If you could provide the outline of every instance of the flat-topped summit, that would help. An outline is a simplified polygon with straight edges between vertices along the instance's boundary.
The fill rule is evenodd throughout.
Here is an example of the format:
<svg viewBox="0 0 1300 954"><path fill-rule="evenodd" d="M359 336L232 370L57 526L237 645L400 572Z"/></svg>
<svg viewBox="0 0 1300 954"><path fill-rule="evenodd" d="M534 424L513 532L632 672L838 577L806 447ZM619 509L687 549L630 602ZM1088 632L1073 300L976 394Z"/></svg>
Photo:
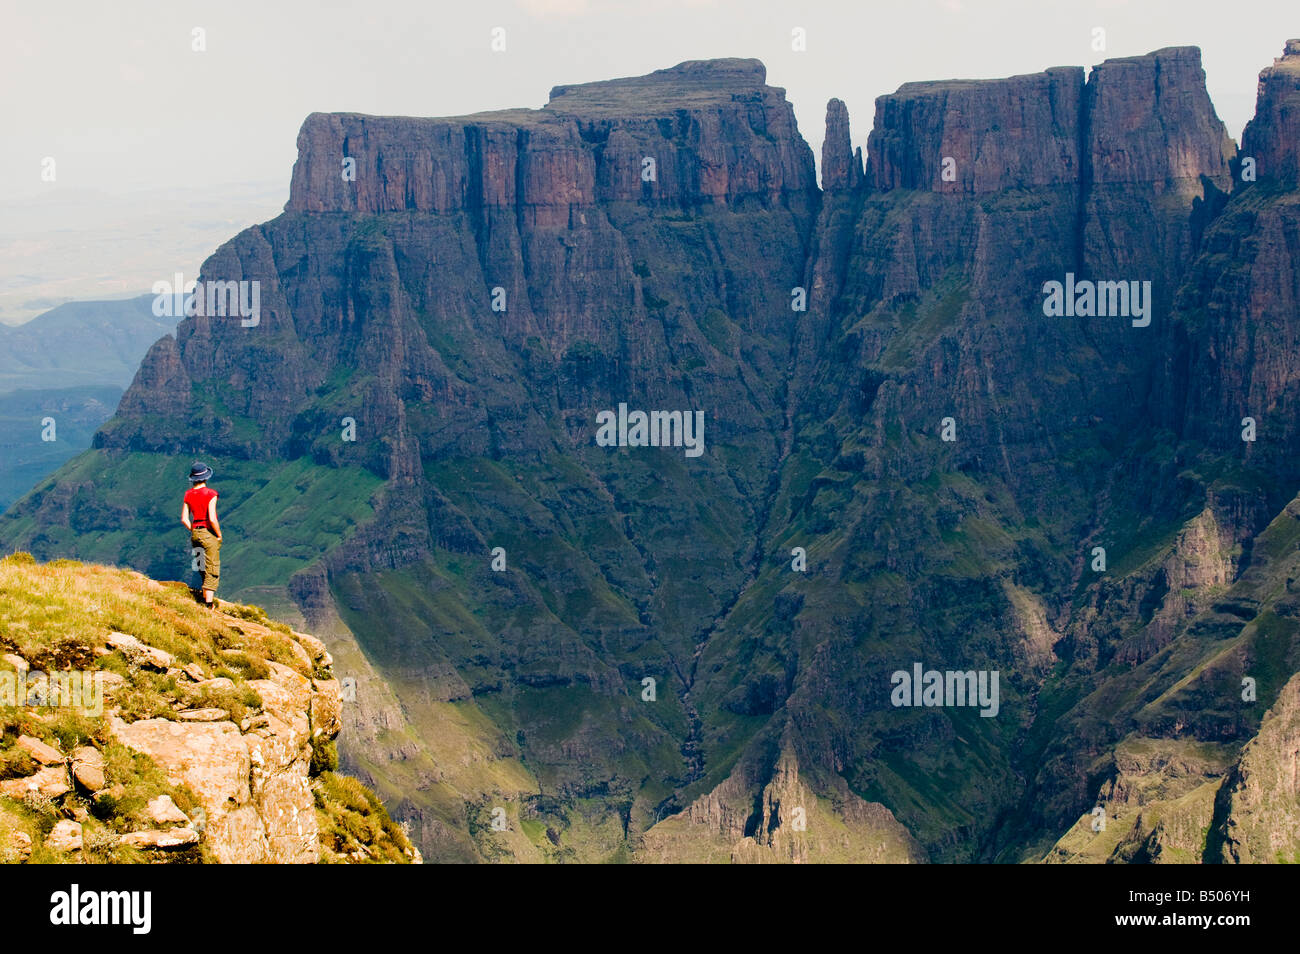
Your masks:
<svg viewBox="0 0 1300 954"><path fill-rule="evenodd" d="M877 97L877 103L886 99L904 99L913 97L938 96L957 91L982 91L993 90L1003 87L1017 87L1040 81L1043 77L1058 74L1082 77L1082 66L1057 66L1039 72L1002 77L978 78L957 78L937 80L910 81L902 84L894 93Z"/></svg>
<svg viewBox="0 0 1300 954"><path fill-rule="evenodd" d="M734 58L686 62L642 76L555 87L545 108L507 110L448 118L375 117L351 113L312 113L302 126L288 209L310 211L428 211L440 213L519 205L523 213L553 224L568 223L571 211L603 201L658 201L688 206L754 200L768 204L808 205L817 191L811 151L798 133L793 110L782 89L765 85L766 69L759 60ZM353 160L348 179L341 174L342 158ZM654 160L654 171L642 170L647 156Z"/></svg>
<svg viewBox="0 0 1300 954"><path fill-rule="evenodd" d="M1039 73L992 79L962 79L905 83L894 93L876 99L876 122L868 140L866 177L872 189L913 188L980 194L1007 189L1056 185L1080 187L1085 181L1175 183L1199 190L1202 174L1225 188L1232 145L1207 95L1198 47L1169 47L1140 56L1107 59L1086 77L1083 67L1054 67ZM944 156L951 160L949 179L941 175Z"/></svg>
<svg viewBox="0 0 1300 954"><path fill-rule="evenodd" d="M641 76L614 79L581 84L559 85L552 88L546 109L567 112L593 113L605 110L625 115L630 109L651 112L729 103L738 94L751 93L765 88L766 68L760 60L752 58L725 58L688 61Z"/></svg>

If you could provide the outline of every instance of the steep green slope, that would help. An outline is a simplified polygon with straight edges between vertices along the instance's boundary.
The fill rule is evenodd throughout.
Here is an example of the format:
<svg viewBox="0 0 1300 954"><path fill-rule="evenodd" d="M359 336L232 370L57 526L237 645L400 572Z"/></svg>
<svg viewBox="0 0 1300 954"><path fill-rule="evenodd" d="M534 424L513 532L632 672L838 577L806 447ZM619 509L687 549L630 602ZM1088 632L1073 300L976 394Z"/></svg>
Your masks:
<svg viewBox="0 0 1300 954"><path fill-rule="evenodd" d="M18 390L0 395L0 473L0 512L77 453L89 447L98 428L110 418L122 394L120 388L88 386L84 387Z"/></svg>

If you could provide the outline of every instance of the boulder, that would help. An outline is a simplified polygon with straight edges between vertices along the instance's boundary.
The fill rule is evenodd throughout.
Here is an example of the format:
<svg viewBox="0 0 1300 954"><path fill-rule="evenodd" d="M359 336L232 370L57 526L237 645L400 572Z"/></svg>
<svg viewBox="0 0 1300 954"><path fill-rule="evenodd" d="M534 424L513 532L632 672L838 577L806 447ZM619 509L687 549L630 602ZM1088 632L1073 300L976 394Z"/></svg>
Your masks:
<svg viewBox="0 0 1300 954"><path fill-rule="evenodd" d="M97 803L107 798L116 799L121 799L125 793L125 787L120 784L116 784L108 788L94 793L94 799Z"/></svg>
<svg viewBox="0 0 1300 954"><path fill-rule="evenodd" d="M121 651L127 658L136 664L162 672L165 672L174 665L174 658L171 654L147 645L135 637L125 633L111 632L107 638L108 645L114 649Z"/></svg>
<svg viewBox="0 0 1300 954"><path fill-rule="evenodd" d="M225 677L219 677L198 682L197 688L216 692L233 690L235 686L234 682L230 679Z"/></svg>
<svg viewBox="0 0 1300 954"><path fill-rule="evenodd" d="M32 839L26 832L15 830L8 835L8 845L0 845L0 862L7 863L25 863L30 857L32 850Z"/></svg>
<svg viewBox="0 0 1300 954"><path fill-rule="evenodd" d="M50 850L58 852L72 852L81 850L83 842L82 827L78 822L64 819L57 822L47 838L45 844Z"/></svg>
<svg viewBox="0 0 1300 954"><path fill-rule="evenodd" d="M103 754L97 749L90 746L81 746L74 750L71 770L74 780L85 789L91 793L96 793L104 789L106 785Z"/></svg>
<svg viewBox="0 0 1300 954"><path fill-rule="evenodd" d="M189 847L198 843L199 838L198 833L187 827L160 830L135 831L124 835L119 839L119 844L142 849L167 850Z"/></svg>
<svg viewBox="0 0 1300 954"><path fill-rule="evenodd" d="M94 673L92 677L94 681L98 683L102 692L109 692L122 686L127 682L126 678L119 674L108 670L101 670Z"/></svg>
<svg viewBox="0 0 1300 954"><path fill-rule="evenodd" d="M61 766L43 768L33 775L22 778L0 781L0 794L18 800L29 794L36 794L52 799L61 797L71 791L66 768Z"/></svg>
<svg viewBox="0 0 1300 954"><path fill-rule="evenodd" d="M20 735L16 744L18 748L26 752L38 762L44 765L62 765L65 757L54 747L30 736Z"/></svg>
<svg viewBox="0 0 1300 954"><path fill-rule="evenodd" d="M313 662L330 665L322 661L329 656L326 646L322 641L313 635L294 631L293 636L307 651Z"/></svg>
<svg viewBox="0 0 1300 954"><path fill-rule="evenodd" d="M148 802L147 808L150 820L156 825L177 824L186 826L190 825L190 819L177 806L170 796L164 794L156 797Z"/></svg>

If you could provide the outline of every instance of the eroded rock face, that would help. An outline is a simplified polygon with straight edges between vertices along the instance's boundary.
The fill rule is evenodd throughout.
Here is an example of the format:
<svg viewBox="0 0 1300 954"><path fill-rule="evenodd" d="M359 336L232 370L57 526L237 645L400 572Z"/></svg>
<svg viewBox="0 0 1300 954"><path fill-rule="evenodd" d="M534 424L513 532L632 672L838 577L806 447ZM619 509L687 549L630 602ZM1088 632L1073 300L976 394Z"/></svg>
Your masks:
<svg viewBox="0 0 1300 954"><path fill-rule="evenodd" d="M1300 39L1293 39L1286 42L1282 57L1275 60L1274 64L1261 72L1255 118L1246 127L1243 133L1241 155L1254 158L1257 180L1293 186L1300 180L1300 155L1295 146L1300 139Z"/></svg>
<svg viewBox="0 0 1300 954"><path fill-rule="evenodd" d="M1082 68L1073 67L999 80L947 81L910 83L876 101L876 122L868 141L866 179L873 190L910 189L975 195L1013 188L1027 188L1080 183L1082 168L1079 152L1084 76ZM951 159L951 180L945 178L945 158Z"/></svg>
<svg viewBox="0 0 1300 954"><path fill-rule="evenodd" d="M312 114L301 127L288 211L419 211L445 214L464 210L480 217L490 208L516 208L525 227L565 226L598 203L645 200L689 206L702 201L724 205L754 198L767 202L808 202L813 192L806 146L796 137L793 113L780 90L765 86L765 69L757 60L721 60L685 64L647 76L552 89L550 101L542 110L511 110L454 119L417 119L338 114ZM355 159L355 180L343 176L343 159ZM654 159L654 177L647 179L645 159Z"/></svg>
<svg viewBox="0 0 1300 954"><path fill-rule="evenodd" d="M924 850L885 806L862 799L842 783L819 777L812 785L801 777L796 743L787 731L770 767L760 760L744 759L724 782L645 834L637 853L638 860L655 862L678 861L759 864L785 863L924 863Z"/></svg>
<svg viewBox="0 0 1300 954"><path fill-rule="evenodd" d="M187 785L201 798L207 817L205 836L218 860L227 863L253 863L265 860L268 855L262 828L251 805L249 750L237 726L230 722L208 723L181 723L163 719L147 719L128 724L119 719L112 723L112 733L126 745L150 756L167 772L170 782Z"/></svg>
<svg viewBox="0 0 1300 954"><path fill-rule="evenodd" d="M862 159L860 150L855 153L851 145L849 114L845 105L840 99L832 99L827 103L825 134L822 152L822 189L827 192L857 189L863 181Z"/></svg>
<svg viewBox="0 0 1300 954"><path fill-rule="evenodd" d="M1204 229L1203 251L1190 272L1167 349L1168 359L1155 387L1160 423L1222 452L1242 449L1244 419L1248 417L1269 437L1245 445L1252 466L1275 475L1281 486L1290 487L1300 474L1300 466L1289 449L1300 434L1300 372L1292 358L1300 344L1300 204L1295 193L1300 155L1300 41L1288 41L1285 55L1261 74L1256 116L1246 128L1231 201ZM1245 158L1254 159L1254 181L1243 178ZM1257 527L1270 515L1255 514L1249 522Z"/></svg>
<svg viewBox="0 0 1300 954"><path fill-rule="evenodd" d="M1221 852L1222 860L1237 863L1295 863L1300 860L1300 679L1299 675L1291 677L1260 726L1259 734L1247 744L1222 796L1226 814L1223 827Z"/></svg>
<svg viewBox="0 0 1300 954"><path fill-rule="evenodd" d="M318 827L309 780L312 754L313 712L320 721L314 725L326 742L338 734L339 720L337 681L322 680L319 687L286 665L267 660L270 678L247 683L262 698L262 713L246 731L227 719L185 720L150 719L127 723L116 717L111 724L113 734L126 745L152 757L167 773L171 783L188 785L201 799L204 811L203 839L220 863L315 863L319 858ZM136 847L182 848L196 840L173 832L136 833ZM190 820L172 803L149 805L159 820L187 824ZM155 843L153 835L166 839L167 844Z"/></svg>
<svg viewBox="0 0 1300 954"><path fill-rule="evenodd" d="M1202 190L1200 178L1205 175L1221 188L1228 186L1228 161L1235 151L1225 128L1218 119L1206 90L1200 50L1194 47L1167 48L1142 56L1106 60L1089 75L1084 106L1086 113L1088 178L1096 185L1143 183L1166 189L1188 190L1199 197Z"/></svg>

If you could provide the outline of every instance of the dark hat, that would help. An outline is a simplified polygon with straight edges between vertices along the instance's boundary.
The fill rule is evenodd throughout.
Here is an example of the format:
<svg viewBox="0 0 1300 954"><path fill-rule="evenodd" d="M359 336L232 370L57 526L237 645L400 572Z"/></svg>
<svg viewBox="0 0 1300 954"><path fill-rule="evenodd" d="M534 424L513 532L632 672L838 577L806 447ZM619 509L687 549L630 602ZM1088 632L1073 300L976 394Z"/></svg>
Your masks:
<svg viewBox="0 0 1300 954"><path fill-rule="evenodd" d="M195 462L192 467L189 478L192 483L205 482L211 478L213 474L212 469L202 462Z"/></svg>

